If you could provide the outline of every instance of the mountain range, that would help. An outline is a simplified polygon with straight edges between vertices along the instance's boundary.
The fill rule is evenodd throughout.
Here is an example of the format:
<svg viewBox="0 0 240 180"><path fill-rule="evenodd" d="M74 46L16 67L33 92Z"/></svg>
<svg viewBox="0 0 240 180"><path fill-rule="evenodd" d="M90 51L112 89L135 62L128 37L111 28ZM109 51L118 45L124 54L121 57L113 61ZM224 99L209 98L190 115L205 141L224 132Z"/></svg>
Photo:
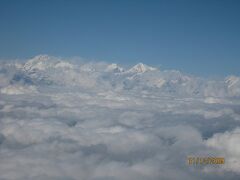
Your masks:
<svg viewBox="0 0 240 180"><path fill-rule="evenodd" d="M137 64L130 68L124 68L117 64L110 64L102 62L76 63L71 63L62 59L46 55L39 55L23 63L18 63L14 62L8 63L2 63L0 68L0 92L4 94L32 93L36 93L51 87L57 87L64 91L65 90L73 89L81 91L98 93L103 92L133 93L136 95L148 94L165 96L182 97L196 97L233 98L240 97L240 77L234 76L230 76L221 79L203 78L190 75L174 70L161 70L157 68L146 65L142 63Z"/></svg>

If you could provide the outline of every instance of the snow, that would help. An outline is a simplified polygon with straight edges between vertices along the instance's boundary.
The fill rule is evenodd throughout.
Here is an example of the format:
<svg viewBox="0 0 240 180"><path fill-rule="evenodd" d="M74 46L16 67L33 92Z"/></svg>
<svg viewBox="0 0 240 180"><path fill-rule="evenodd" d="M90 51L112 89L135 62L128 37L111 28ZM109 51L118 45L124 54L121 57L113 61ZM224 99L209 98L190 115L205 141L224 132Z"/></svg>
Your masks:
<svg viewBox="0 0 240 180"><path fill-rule="evenodd" d="M127 71L127 72L132 73L144 73L144 72L157 70L158 69L150 66L148 66L142 63L139 63L137 64Z"/></svg>

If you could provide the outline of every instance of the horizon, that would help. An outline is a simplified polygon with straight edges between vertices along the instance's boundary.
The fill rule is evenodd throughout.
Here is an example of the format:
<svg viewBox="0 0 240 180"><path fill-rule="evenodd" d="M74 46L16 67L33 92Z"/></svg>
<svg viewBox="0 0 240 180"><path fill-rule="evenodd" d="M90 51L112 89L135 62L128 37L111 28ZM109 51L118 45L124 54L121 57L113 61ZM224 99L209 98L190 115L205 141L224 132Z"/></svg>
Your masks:
<svg viewBox="0 0 240 180"><path fill-rule="evenodd" d="M217 75L215 74L198 74L190 72L185 72L187 71L177 69L169 68L164 67L160 65L154 65L142 62L141 61L133 63L134 62L128 63L124 63L112 62L104 60L94 59L89 59L77 56L73 57L64 57L56 56L45 54L37 54L39 55L32 56L28 58L20 58L22 59L15 58L17 59L12 58L6 59L0 59L0 63L19 63L24 64L31 60L41 56L46 56L50 58L55 60L60 61L68 62L74 65L78 65L90 63L105 63L111 65L111 64L115 64L123 68L124 68L124 70L130 69L137 65L141 64L154 68L156 68L161 71L177 71L187 75L201 78L210 79L219 79L226 78L231 76L235 76L239 77L239 75L234 73Z"/></svg>

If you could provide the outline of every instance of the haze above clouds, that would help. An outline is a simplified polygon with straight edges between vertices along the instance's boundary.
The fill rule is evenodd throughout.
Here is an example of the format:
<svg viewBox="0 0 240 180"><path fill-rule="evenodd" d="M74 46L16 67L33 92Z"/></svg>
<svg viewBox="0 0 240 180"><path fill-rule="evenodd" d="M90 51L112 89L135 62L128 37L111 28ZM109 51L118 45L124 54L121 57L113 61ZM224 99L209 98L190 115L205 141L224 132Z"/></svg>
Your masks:
<svg viewBox="0 0 240 180"><path fill-rule="evenodd" d="M184 74L176 70L163 70L140 63L129 69L125 69L120 65L101 62L70 63L70 60L44 55L39 55L23 63L9 62L0 64L0 180L7 180L13 179L22 180L32 179L41 180L80 180L134 180L197 179L236 179L240 174L240 77L230 75L223 79L202 78ZM187 156L220 156L225 157L226 163L220 166L187 166L186 161Z"/></svg>

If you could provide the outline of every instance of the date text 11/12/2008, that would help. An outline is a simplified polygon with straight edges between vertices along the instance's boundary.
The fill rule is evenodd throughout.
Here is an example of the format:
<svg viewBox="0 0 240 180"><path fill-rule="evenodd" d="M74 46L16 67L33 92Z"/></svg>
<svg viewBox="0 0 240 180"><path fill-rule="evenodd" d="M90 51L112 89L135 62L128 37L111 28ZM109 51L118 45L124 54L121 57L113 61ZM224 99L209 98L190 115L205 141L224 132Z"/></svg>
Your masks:
<svg viewBox="0 0 240 180"><path fill-rule="evenodd" d="M225 158L221 157L187 157L187 161L188 165L200 165L215 164L224 164L225 162Z"/></svg>

